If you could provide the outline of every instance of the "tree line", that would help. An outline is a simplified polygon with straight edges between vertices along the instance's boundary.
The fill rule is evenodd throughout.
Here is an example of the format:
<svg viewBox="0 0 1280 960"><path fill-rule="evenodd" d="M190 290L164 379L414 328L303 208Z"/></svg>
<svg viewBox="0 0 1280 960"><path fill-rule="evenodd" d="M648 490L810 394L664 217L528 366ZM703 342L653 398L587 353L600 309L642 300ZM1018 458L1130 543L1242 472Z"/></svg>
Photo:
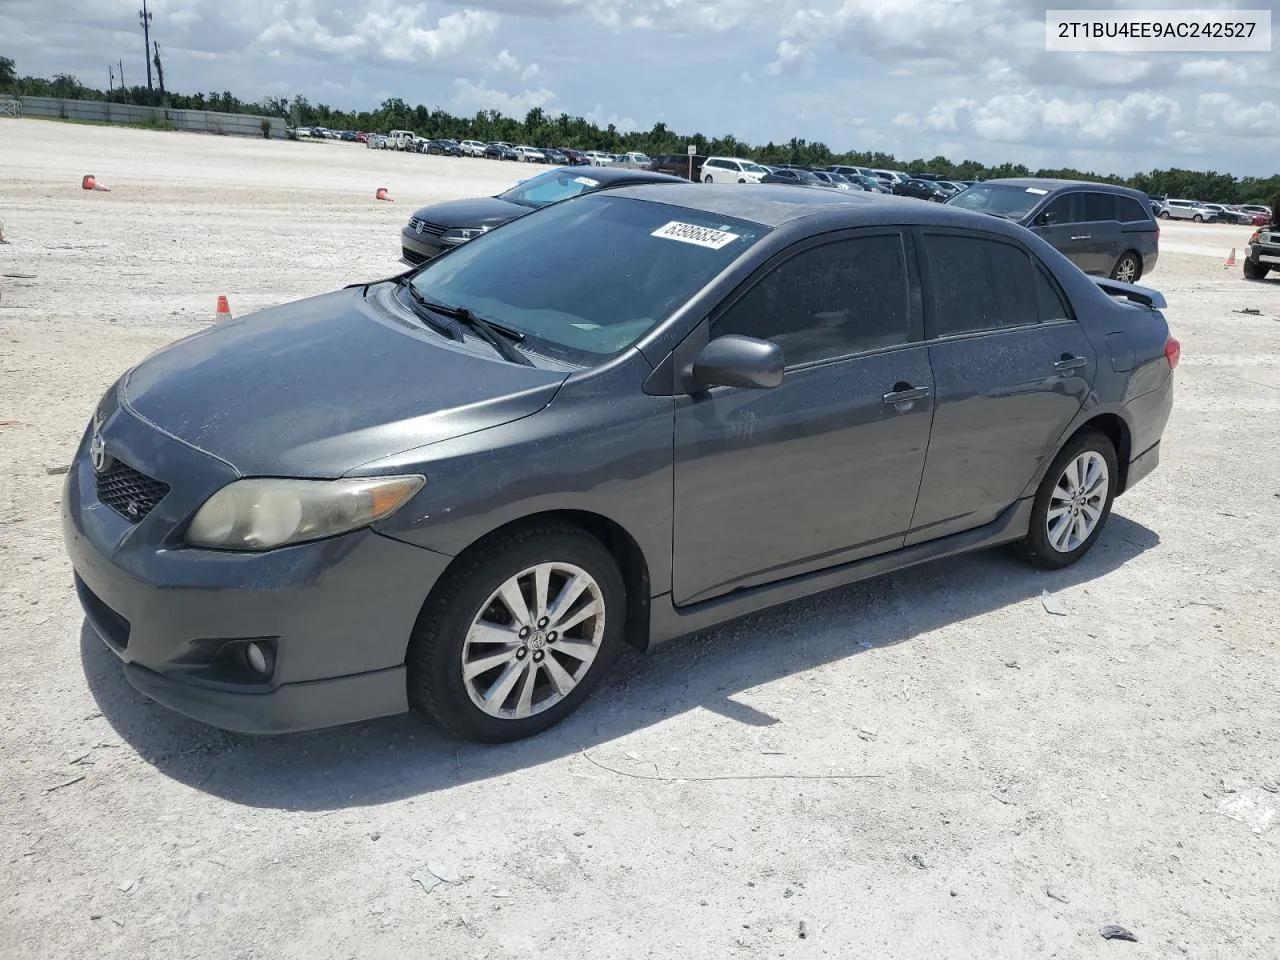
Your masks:
<svg viewBox="0 0 1280 960"><path fill-rule="evenodd" d="M332 129L377 132L408 128L423 137L499 141L619 153L638 150L649 155L684 154L691 144L698 154L735 156L763 163L787 163L818 167L836 164L902 170L910 174L932 173L963 180L1034 176L1084 180L1130 186L1153 196L1168 196L1222 203L1270 203L1280 192L1280 175L1237 178L1227 173L1170 168L1123 176L1067 168L1034 170L1023 164L1007 162L993 167L970 159L958 163L941 156L903 160L884 152L850 150L836 152L823 142L794 138L784 143L748 144L731 135L717 137L678 133L659 121L650 130L621 132L612 124L601 126L580 116L530 109L522 120L489 109L468 117L455 116L438 107L410 106L401 98L388 98L375 110L345 111L309 102L306 97L268 97L245 103L229 91L187 94L153 91L144 86L119 87L107 92L88 86L67 73L50 78L18 77L12 58L0 57L0 89L23 95L116 102L286 118L294 126L324 126Z"/></svg>

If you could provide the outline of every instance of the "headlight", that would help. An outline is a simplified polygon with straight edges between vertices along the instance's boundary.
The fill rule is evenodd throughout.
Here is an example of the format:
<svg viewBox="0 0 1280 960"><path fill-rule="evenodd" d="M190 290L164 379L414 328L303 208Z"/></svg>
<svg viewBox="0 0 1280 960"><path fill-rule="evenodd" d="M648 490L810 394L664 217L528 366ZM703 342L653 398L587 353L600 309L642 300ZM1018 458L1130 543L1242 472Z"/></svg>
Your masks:
<svg viewBox="0 0 1280 960"><path fill-rule="evenodd" d="M455 228L447 230L441 235L442 240L452 243L461 243L478 236L487 231L486 227L480 228Z"/></svg>
<svg viewBox="0 0 1280 960"><path fill-rule="evenodd" d="M366 526L395 512L426 484L423 476L410 475L380 478L361 478L328 481L258 478L235 481L214 493L198 510L186 531L186 541L193 546L230 550L262 551L288 544L324 538Z"/></svg>

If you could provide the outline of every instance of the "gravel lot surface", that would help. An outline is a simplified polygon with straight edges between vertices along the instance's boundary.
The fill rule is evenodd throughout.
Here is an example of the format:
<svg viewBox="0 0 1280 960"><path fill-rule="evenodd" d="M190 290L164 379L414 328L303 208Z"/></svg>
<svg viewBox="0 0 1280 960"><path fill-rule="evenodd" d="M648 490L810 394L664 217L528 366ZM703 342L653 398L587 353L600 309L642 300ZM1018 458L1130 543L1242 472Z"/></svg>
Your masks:
<svg viewBox="0 0 1280 960"><path fill-rule="evenodd" d="M64 466L103 388L153 349L210 324L219 293L237 314L397 271L399 226L419 202L497 192L529 171L512 164L367 151L363 146L260 141L0 119L0 427L0 956L7 958L736 958L1266 958L1280 957L1280 673L1275 646L1280 635L1280 282L1248 283L1222 260L1250 229L1164 223L1164 255L1146 282L1165 292L1183 356L1160 469L1119 501L1107 532L1087 559L1064 573L1035 573L999 551L936 564L803 602L628 660L573 719L538 739L498 749L457 743L410 716L272 741L220 734L153 705L126 685L114 656L83 627L55 519ZM457 879L428 892L410 876L426 863ZM1137 943L1102 939L1108 923L1132 930ZM1043 590L1056 595L1066 615L1046 612ZM112 191L80 190L88 172Z"/></svg>

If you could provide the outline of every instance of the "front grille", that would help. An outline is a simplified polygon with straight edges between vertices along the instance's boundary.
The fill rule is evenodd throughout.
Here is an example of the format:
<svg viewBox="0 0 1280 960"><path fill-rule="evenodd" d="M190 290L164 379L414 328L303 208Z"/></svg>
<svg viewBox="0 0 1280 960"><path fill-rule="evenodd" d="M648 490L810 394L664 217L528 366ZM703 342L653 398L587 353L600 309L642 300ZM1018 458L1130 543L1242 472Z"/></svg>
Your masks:
<svg viewBox="0 0 1280 960"><path fill-rule="evenodd" d="M423 263L429 258L407 247L402 246L402 253L403 259L411 264L416 265Z"/></svg>
<svg viewBox="0 0 1280 960"><path fill-rule="evenodd" d="M119 460L113 460L103 471L95 475L97 496L99 500L130 522L137 523L146 517L169 491L168 485L147 476Z"/></svg>
<svg viewBox="0 0 1280 960"><path fill-rule="evenodd" d="M409 221L409 228L416 233L423 233L435 236L441 236L447 228L446 227L413 217Z"/></svg>

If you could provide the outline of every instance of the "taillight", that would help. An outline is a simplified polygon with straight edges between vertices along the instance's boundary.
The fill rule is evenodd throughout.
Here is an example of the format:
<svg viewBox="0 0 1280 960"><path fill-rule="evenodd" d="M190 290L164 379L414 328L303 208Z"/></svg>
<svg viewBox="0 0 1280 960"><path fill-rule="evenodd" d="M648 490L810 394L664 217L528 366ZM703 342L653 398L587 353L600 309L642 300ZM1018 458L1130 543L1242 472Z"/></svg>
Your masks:
<svg viewBox="0 0 1280 960"><path fill-rule="evenodd" d="M1171 369L1176 368L1179 362L1181 350L1179 341L1173 337L1169 337L1166 341L1165 348L1165 354Z"/></svg>

